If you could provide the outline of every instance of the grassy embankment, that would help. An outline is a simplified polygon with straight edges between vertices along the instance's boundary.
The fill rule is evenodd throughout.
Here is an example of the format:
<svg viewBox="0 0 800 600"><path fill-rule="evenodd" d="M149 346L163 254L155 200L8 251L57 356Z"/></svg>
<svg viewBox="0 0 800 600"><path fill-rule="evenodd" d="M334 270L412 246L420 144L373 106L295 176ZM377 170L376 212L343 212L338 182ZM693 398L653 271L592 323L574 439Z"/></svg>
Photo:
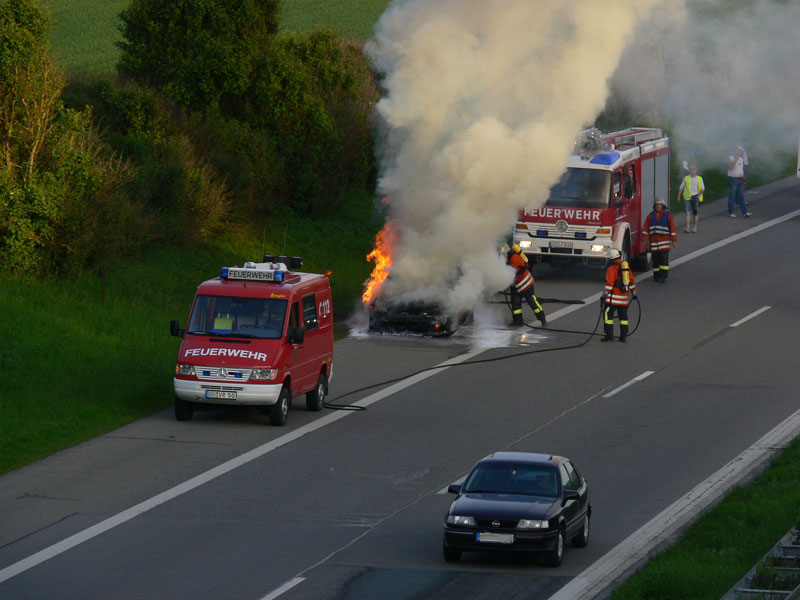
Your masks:
<svg viewBox="0 0 800 600"><path fill-rule="evenodd" d="M795 439L788 449L774 460L767 471L745 486L737 487L712 509L697 520L673 546L658 555L612 594L612 600L717 600L733 587L800 518L800 439Z"/></svg>
<svg viewBox="0 0 800 600"><path fill-rule="evenodd" d="M107 265L102 299L100 278L95 270L73 278L32 281L8 278L0 289L0 302L7 316L0 324L0 367L4 372L0 394L0 474L171 405L171 383L178 342L168 334L169 319L179 318L184 325L197 283L218 274L220 266L261 258L263 248L268 253L304 256L304 269L315 272L332 271L335 315L342 319L357 300L371 267L364 259L380 226L372 214L372 196L362 193L352 198L347 210L323 222L278 217L245 229L235 225L225 236L209 246L151 252L139 260ZM89 0L44 1L42 5L54 11L53 50L68 74L86 70L110 73L119 54L113 42L120 39L116 18L128 1L115 0L99 4ZM339 5L338 13L349 17L338 28L359 39L368 31L386 1L353 2L350 11ZM305 1L284 0L284 29L302 31L321 20Z"/></svg>

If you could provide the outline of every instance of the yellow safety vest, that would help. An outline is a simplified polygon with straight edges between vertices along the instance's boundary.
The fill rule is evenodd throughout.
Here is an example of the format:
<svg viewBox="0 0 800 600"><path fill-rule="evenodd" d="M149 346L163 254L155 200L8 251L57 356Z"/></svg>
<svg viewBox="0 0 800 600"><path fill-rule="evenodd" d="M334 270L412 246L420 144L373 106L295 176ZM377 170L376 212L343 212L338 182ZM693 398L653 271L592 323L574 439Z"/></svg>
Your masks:
<svg viewBox="0 0 800 600"><path fill-rule="evenodd" d="M683 195L683 199L686 201L690 200L692 195L691 192L691 181L690 183L691 176L686 174L684 181ZM703 193L704 185L702 177L698 175L697 177L698 181L698 190L699 194L698 199L701 203L703 200Z"/></svg>

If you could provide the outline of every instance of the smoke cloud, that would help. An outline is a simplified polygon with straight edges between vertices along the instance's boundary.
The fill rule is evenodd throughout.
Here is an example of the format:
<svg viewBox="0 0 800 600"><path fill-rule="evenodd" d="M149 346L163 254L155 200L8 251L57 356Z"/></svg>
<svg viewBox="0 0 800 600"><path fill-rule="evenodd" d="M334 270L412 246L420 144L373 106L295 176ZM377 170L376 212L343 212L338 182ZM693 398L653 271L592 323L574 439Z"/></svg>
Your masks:
<svg viewBox="0 0 800 600"><path fill-rule="evenodd" d="M752 167L770 176L796 152L800 125L800 2L780 0L755 0L744 2L725 0L693 0L687 3L666 4L639 28L634 39L623 55L619 68L612 79L613 101L631 110L635 117L667 128L678 152L672 159L696 161L701 174L706 169L726 170L726 158L744 140Z"/></svg>
<svg viewBox="0 0 800 600"><path fill-rule="evenodd" d="M392 3L377 24L375 38L366 46L384 80L385 95L376 108L383 127L379 191L391 197L390 218L395 235L394 262L382 294L392 298L436 300L451 308L474 306L484 291L500 290L510 284L514 274L498 255L497 242L509 236L520 206L538 206L560 175L578 131L592 124L606 103L609 82L637 25L658 1L654 0L617 0L613 2L508 0L399 0Z"/></svg>

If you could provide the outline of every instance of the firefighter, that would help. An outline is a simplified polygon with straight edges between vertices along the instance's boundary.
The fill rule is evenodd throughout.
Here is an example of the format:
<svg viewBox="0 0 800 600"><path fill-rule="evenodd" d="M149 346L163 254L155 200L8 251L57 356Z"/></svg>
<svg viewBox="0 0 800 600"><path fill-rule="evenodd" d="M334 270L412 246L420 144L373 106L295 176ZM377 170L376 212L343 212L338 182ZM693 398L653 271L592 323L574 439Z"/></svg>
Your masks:
<svg viewBox="0 0 800 600"><path fill-rule="evenodd" d="M605 286L603 296L604 336L600 340L604 342L613 340L614 318L616 312L620 326L620 334L619 341L625 342L629 331L628 310L631 300L635 295L636 286L632 271L629 268L627 262L622 263L620 251L613 248L609 251L605 279Z"/></svg>
<svg viewBox="0 0 800 600"><path fill-rule="evenodd" d="M669 273L669 250L677 244L677 238L673 218L662 198L656 196L654 203L654 209L644 221L642 233L644 241L652 255L654 282L665 283Z"/></svg>
<svg viewBox="0 0 800 600"><path fill-rule="evenodd" d="M523 318L522 299L526 300L533 310L536 317L543 327L547 325L545 314L541 305L535 295L534 288L535 281L528 265L527 258L518 245L514 244L510 247L505 243L501 245L501 250L506 256L506 263L516 270L514 283L510 286L511 290L512 326L519 326L524 324Z"/></svg>

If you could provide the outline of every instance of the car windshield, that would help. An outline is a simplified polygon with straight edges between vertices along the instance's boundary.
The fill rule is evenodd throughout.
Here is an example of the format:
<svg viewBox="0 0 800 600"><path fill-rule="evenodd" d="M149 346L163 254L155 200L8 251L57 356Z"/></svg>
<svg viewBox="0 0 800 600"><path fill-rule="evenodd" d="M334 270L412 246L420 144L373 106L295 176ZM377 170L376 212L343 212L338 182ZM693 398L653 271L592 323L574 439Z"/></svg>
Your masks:
<svg viewBox="0 0 800 600"><path fill-rule="evenodd" d="M287 308L287 300L283 299L250 298L242 297L199 295L194 305L187 330L188 334L268 339L280 339L282 335Z"/></svg>
<svg viewBox="0 0 800 600"><path fill-rule="evenodd" d="M490 493L531 495L557 497L559 493L558 479L556 470L545 466L520 465L501 463L484 463L476 466L464 483L463 491L467 493L475 493L479 492Z"/></svg>
<svg viewBox="0 0 800 600"><path fill-rule="evenodd" d="M611 174L607 171L581 168L568 168L557 183L551 188L549 197L546 202L546 206L564 206L584 208L605 208L609 206Z"/></svg>

